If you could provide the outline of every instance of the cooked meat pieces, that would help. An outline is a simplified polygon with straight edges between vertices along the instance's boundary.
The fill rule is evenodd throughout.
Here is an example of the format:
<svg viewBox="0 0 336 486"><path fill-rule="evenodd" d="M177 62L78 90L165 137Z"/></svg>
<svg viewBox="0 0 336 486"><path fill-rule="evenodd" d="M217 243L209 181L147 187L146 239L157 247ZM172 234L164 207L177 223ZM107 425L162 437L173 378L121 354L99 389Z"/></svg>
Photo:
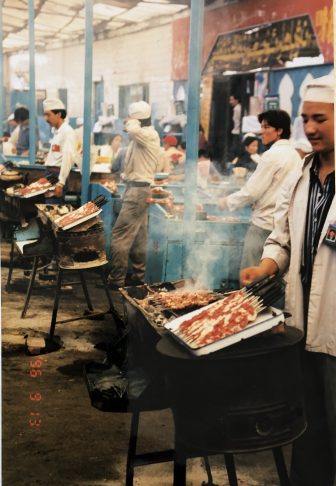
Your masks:
<svg viewBox="0 0 336 486"><path fill-rule="evenodd" d="M85 217L90 215L93 214L99 210L99 208L91 201L88 202L76 210L64 216L57 220L57 225L61 228L63 228L68 225L78 221Z"/></svg>

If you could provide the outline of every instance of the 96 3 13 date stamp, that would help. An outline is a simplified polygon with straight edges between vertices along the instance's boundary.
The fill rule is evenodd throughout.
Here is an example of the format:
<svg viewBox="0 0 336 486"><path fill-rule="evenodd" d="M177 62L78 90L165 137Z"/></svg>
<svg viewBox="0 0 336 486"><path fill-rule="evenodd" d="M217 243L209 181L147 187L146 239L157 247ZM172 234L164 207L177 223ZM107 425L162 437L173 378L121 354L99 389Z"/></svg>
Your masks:
<svg viewBox="0 0 336 486"><path fill-rule="evenodd" d="M34 380L32 390L29 394L29 399L31 406L31 410L28 419L28 423L31 428L38 429L42 426L42 412L41 405L43 401L43 396L40 389L40 380L43 373L43 364L48 360L40 358L35 358L30 361L29 370L29 375L32 380Z"/></svg>

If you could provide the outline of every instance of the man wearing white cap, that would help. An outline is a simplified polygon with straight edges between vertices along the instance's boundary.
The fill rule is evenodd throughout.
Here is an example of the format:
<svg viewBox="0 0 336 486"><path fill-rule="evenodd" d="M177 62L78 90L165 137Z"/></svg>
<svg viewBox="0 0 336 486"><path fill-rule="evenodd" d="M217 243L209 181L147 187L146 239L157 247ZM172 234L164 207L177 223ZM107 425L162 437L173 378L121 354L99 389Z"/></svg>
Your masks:
<svg viewBox="0 0 336 486"><path fill-rule="evenodd" d="M49 98L43 101L44 117L54 130L49 152L47 156L45 164L47 168L46 175L53 173L58 175L58 181L55 188L54 196L50 198L46 198L46 202L52 204L60 204L64 202L64 195L66 191L66 182L75 158L76 152L76 144L74 130L65 120L67 113L62 100Z"/></svg>
<svg viewBox="0 0 336 486"><path fill-rule="evenodd" d="M158 133L151 124L151 109L149 104L144 101L140 101L129 105L129 116L126 120L124 127L129 136L130 141L125 158L124 178L126 187L123 197L121 211L113 228L111 238L111 253L112 263L109 279L110 287L115 290L125 285L129 259L131 263L133 272L132 277L134 283L139 283L144 281L146 261L147 233L148 207L146 200L150 195L150 186L154 181L154 175L157 171L160 161L160 141Z"/></svg>
<svg viewBox="0 0 336 486"><path fill-rule="evenodd" d="M241 282L245 285L262 275L287 272L286 304L292 314L291 324L301 329L304 334L304 349L302 349L303 379L306 406L307 430L293 445L291 476L293 486L334 486L336 479L336 329L335 321L336 311L335 279L336 271L336 243L328 240L327 236L336 223L334 131L334 118L335 76L332 74L313 80L306 85L302 114L305 133L313 148L314 152L306 157L301 170L294 174L283 189L276 208L274 230L266 241L262 258L258 267L251 267L241 271Z"/></svg>

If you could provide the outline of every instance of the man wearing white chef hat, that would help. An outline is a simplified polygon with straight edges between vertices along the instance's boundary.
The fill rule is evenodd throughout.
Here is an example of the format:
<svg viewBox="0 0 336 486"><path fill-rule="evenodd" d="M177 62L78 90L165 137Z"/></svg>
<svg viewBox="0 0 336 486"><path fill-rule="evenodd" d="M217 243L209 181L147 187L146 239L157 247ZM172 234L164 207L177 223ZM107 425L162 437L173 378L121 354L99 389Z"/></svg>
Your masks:
<svg viewBox="0 0 336 486"><path fill-rule="evenodd" d="M124 178L126 185L121 210L112 231L111 242L111 270L109 278L110 288L115 290L124 286L129 260L132 266L132 282L136 284L144 281L146 262L148 206L146 202L151 193L150 187L154 180L154 175L157 171L161 160L160 143L159 135L151 124L151 107L146 101L140 101L130 104L128 112L129 116L125 121L124 128L129 136L130 141L125 158Z"/></svg>
<svg viewBox="0 0 336 486"><path fill-rule="evenodd" d="M307 430L293 445L291 480L293 486L334 486L336 482L336 327L335 323L336 309L335 286L336 264L336 242L328 240L327 236L336 223L335 174L334 129L335 77L333 73L308 82L304 91L302 115L305 133L313 148L313 153L305 158L302 168L288 180L278 201L274 217L274 230L266 241L263 254L259 266L244 269L241 273L241 282L245 285L262 275L287 272L286 305L293 316L291 324L301 329L304 335L302 354L304 391L306 408Z"/></svg>
<svg viewBox="0 0 336 486"><path fill-rule="evenodd" d="M74 131L65 120L67 115L66 109L62 101L58 99L49 98L43 101L44 117L53 129L53 137L50 143L50 149L45 162L46 168L46 175L53 173L58 175L58 181L55 188L54 196L50 197L46 197L46 202L52 204L62 204L64 201L64 197L66 190L66 182L76 155L76 143Z"/></svg>

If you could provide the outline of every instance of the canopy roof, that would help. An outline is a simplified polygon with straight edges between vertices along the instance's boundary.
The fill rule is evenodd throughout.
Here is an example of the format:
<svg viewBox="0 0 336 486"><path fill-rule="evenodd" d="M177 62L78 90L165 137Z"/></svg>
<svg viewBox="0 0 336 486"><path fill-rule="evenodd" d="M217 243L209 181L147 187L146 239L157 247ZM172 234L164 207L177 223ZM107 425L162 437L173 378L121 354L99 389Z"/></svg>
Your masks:
<svg viewBox="0 0 336 486"><path fill-rule="evenodd" d="M93 0L94 4L93 9L94 37L98 39L129 26L135 26L139 24L153 23L181 12L189 6L191 0ZM85 32L85 0L35 0L35 44L37 49L50 48L56 48L83 41ZM3 48L5 53L15 52L28 49L28 0L3 0Z"/></svg>

